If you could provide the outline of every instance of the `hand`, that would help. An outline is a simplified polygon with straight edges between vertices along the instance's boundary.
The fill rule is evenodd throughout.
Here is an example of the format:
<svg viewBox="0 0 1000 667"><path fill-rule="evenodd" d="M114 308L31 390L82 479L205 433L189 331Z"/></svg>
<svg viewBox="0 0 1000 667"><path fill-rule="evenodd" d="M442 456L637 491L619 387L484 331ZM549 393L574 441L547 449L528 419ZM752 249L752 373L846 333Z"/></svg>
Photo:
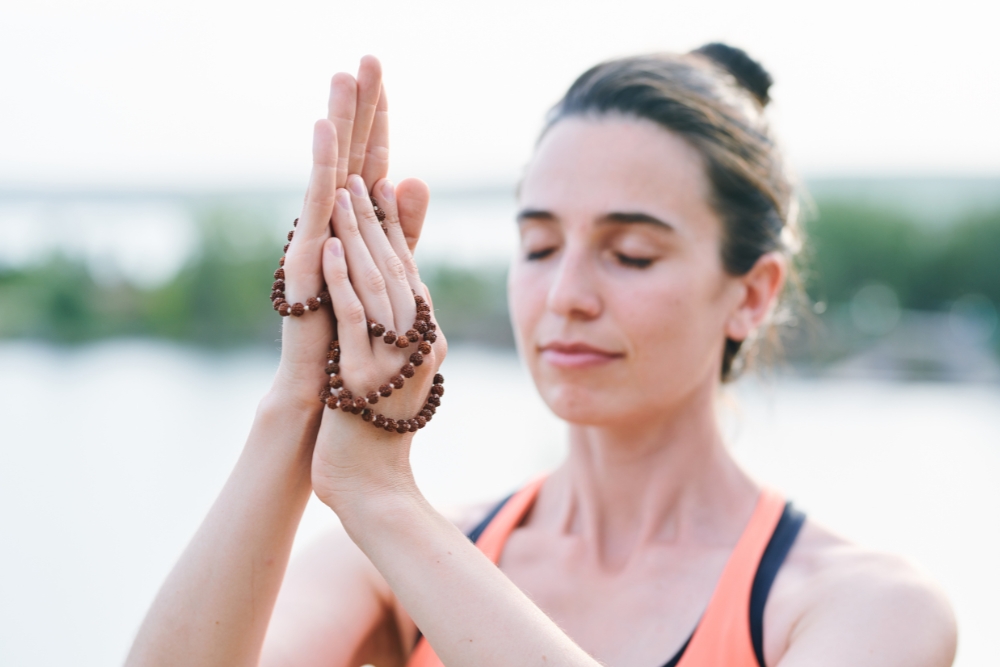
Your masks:
<svg viewBox="0 0 1000 667"><path fill-rule="evenodd" d="M369 189L388 174L388 108L379 60L367 55L361 62L357 79L345 73L336 74L331 82L327 119L315 123L313 139L313 169L299 222L287 253L284 268L287 298L291 303L302 302L320 292L323 285L322 246L331 236L330 225L336 188L346 186L348 173L361 174ZM321 408L317 395L326 380L322 365L329 341L333 338L336 324L324 311L284 319L282 335L282 356L274 387L275 394L314 410ZM416 247L429 199L428 187L419 180L411 179L401 182L396 191L399 229L410 252Z"/></svg>
<svg viewBox="0 0 1000 667"><path fill-rule="evenodd" d="M363 179L355 174L348 178L348 189L337 189L333 219L335 236L324 243L323 269L337 320L340 351L339 377L356 398L377 390L411 362L412 378L403 378L403 387L397 387L390 397L382 397L366 408L396 420L412 419L421 412L432 384L432 380L446 353L447 345L439 330L437 338L415 357L416 343L402 349L370 334L370 319L401 335L413 328L418 312L415 294L430 305L430 296L420 278L401 227L395 195L396 189L385 178L377 183L372 193L385 215L385 232L375 214ZM378 491L415 491L409 466L409 449L412 433L387 432L353 414L337 409L327 409L324 414L313 457L312 485L319 498L338 511L354 499L371 499Z"/></svg>

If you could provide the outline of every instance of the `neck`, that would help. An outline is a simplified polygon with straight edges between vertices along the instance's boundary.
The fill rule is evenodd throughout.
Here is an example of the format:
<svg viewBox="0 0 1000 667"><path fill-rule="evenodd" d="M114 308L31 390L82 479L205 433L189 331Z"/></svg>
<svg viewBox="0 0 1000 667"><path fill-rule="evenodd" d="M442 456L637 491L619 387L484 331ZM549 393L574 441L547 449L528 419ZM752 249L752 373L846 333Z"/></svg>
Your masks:
<svg viewBox="0 0 1000 667"><path fill-rule="evenodd" d="M570 453L566 462L552 477L539 499L538 516L551 525L584 541L590 551L603 567L621 568L648 543L695 543L714 546L734 545L754 508L759 489L734 461L725 446L718 427L715 410L715 383L669 411L659 413L655 419L631 420L627 426L570 426Z"/></svg>

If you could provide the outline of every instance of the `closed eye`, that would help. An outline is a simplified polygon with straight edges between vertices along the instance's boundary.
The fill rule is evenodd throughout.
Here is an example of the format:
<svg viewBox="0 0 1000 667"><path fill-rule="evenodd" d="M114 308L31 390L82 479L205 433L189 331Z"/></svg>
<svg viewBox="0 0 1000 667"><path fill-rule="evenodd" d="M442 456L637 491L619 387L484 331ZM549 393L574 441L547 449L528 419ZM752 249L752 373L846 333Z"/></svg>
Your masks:
<svg viewBox="0 0 1000 667"><path fill-rule="evenodd" d="M616 253L617 260L624 266L635 268L646 268L652 264L653 260L646 258L641 258L629 256L621 253Z"/></svg>
<svg viewBox="0 0 1000 667"><path fill-rule="evenodd" d="M555 248L548 248L529 252L526 256L527 260L539 260L549 256L555 251Z"/></svg>

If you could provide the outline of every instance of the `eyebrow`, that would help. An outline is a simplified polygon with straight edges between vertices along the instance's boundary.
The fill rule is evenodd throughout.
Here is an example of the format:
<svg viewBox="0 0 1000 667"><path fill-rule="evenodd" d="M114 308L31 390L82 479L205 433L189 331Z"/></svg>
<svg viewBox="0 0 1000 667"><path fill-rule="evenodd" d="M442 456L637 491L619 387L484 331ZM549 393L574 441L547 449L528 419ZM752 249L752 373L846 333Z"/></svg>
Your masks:
<svg viewBox="0 0 1000 667"><path fill-rule="evenodd" d="M650 224L670 230L675 230L674 225L648 214L640 212L610 212L600 217L598 223L629 224ZM558 218L551 212L539 209L525 209L517 214L517 222L520 224L528 220L554 221Z"/></svg>

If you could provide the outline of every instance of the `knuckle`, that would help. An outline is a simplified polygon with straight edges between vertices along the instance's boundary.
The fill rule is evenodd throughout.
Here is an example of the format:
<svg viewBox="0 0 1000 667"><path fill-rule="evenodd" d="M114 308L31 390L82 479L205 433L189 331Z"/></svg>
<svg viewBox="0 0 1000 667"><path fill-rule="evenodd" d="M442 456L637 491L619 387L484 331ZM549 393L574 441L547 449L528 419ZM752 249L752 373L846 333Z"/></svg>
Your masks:
<svg viewBox="0 0 1000 667"><path fill-rule="evenodd" d="M365 323L366 319L364 306L356 299L347 305L343 313L338 313L338 318L350 325L361 325Z"/></svg>
<svg viewBox="0 0 1000 667"><path fill-rule="evenodd" d="M365 283L371 291L378 293L384 292L386 287L384 278L381 272L378 268L373 266L366 271L364 277Z"/></svg>
<svg viewBox="0 0 1000 667"><path fill-rule="evenodd" d="M386 259L386 270L389 277L396 281L401 281L405 280L406 274L406 268L403 262L398 256L392 255Z"/></svg>
<svg viewBox="0 0 1000 667"><path fill-rule="evenodd" d="M418 273L418 268L416 263L413 257L408 252L403 259L399 260L404 268L404 269L408 274L417 275Z"/></svg>

